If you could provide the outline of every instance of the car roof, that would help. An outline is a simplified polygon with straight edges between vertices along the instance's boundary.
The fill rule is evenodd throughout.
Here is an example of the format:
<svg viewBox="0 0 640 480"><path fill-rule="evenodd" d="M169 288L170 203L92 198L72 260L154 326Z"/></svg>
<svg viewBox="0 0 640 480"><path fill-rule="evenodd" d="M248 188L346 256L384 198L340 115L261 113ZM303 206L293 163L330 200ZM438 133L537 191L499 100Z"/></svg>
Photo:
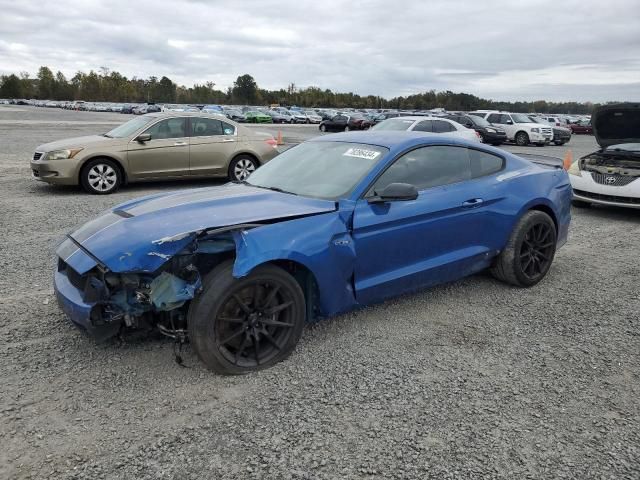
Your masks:
<svg viewBox="0 0 640 480"><path fill-rule="evenodd" d="M409 147L421 144L441 144L443 143L477 147L478 143L447 135L424 132L406 131L377 131L354 131L325 135L311 139L310 142L337 142L356 143L374 145L392 149L396 147Z"/></svg>
<svg viewBox="0 0 640 480"><path fill-rule="evenodd" d="M196 112L180 111L169 111L167 112L157 112L146 114L145 116L157 118L170 117L182 116L201 117L205 117L219 119L223 118L226 119L228 118L222 114L212 113L204 113L200 111Z"/></svg>

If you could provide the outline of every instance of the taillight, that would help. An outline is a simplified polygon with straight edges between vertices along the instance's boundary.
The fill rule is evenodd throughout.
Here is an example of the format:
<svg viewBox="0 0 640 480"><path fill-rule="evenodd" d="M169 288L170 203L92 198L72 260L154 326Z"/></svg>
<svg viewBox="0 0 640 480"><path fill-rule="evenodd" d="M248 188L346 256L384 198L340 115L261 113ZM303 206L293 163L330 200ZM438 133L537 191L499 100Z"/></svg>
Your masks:
<svg viewBox="0 0 640 480"><path fill-rule="evenodd" d="M278 143L276 139L272 138L265 140L266 143L274 148L277 148Z"/></svg>

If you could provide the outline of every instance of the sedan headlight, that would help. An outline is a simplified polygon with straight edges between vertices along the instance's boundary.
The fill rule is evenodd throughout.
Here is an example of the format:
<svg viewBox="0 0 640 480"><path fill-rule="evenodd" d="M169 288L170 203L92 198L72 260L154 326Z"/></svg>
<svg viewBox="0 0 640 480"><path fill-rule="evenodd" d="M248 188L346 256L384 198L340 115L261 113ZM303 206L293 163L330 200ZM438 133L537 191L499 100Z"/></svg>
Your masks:
<svg viewBox="0 0 640 480"><path fill-rule="evenodd" d="M538 128L531 128L531 132L534 133L540 133L540 129Z"/></svg>
<svg viewBox="0 0 640 480"><path fill-rule="evenodd" d="M486 131L492 133L496 133L496 129L490 128L486 128Z"/></svg>
<svg viewBox="0 0 640 480"><path fill-rule="evenodd" d="M579 165L579 160L576 160L576 161L572 163L569 169L567 170L568 174L570 174L576 176L581 177L581 171Z"/></svg>
<svg viewBox="0 0 640 480"><path fill-rule="evenodd" d="M81 147L76 149L69 149L53 151L47 153L46 158L48 160L54 160L69 159L75 157L79 152L83 150Z"/></svg>

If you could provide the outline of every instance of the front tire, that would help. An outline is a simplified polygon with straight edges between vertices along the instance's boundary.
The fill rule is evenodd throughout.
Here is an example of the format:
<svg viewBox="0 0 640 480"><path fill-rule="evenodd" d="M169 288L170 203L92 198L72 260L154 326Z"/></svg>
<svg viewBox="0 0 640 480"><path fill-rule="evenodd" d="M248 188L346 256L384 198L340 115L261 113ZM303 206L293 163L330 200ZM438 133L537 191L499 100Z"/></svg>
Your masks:
<svg viewBox="0 0 640 480"><path fill-rule="evenodd" d="M515 143L519 146L527 146L529 143L529 137L527 133L525 132L518 132L515 137Z"/></svg>
<svg viewBox="0 0 640 480"><path fill-rule="evenodd" d="M322 124L319 126L319 130L322 132L326 132L327 130L326 126L323 124Z"/></svg>
<svg viewBox="0 0 640 480"><path fill-rule="evenodd" d="M505 248L495 260L491 268L492 275L501 281L521 287L530 287L541 281L546 275L551 266L555 254L557 237L556 227L552 219L544 212L532 210L524 214L515 227Z"/></svg>
<svg viewBox="0 0 640 480"><path fill-rule="evenodd" d="M259 166L258 162L252 157L248 155L239 155L230 162L228 176L230 180L240 182L246 180Z"/></svg>
<svg viewBox="0 0 640 480"><path fill-rule="evenodd" d="M273 265L257 266L248 276L237 279L232 276L233 262L227 261L213 269L205 278L203 292L191 303L188 314L188 335L195 352L208 368L218 373L227 375L242 374L271 367L289 356L295 348L302 334L305 322L305 299L301 288L294 278L281 268Z"/></svg>
<svg viewBox="0 0 640 480"><path fill-rule="evenodd" d="M123 176L119 166L114 161L104 158L98 158L90 161L82 168L80 176L80 182L82 186L88 193L100 195L109 194L115 192L120 186L122 182Z"/></svg>

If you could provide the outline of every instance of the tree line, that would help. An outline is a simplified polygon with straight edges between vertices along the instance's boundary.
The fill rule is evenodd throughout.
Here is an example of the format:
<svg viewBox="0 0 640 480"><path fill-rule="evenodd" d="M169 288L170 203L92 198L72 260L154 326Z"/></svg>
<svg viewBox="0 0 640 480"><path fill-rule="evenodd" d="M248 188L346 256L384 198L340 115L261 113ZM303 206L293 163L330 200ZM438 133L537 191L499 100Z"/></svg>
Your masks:
<svg viewBox="0 0 640 480"><path fill-rule="evenodd" d="M215 88L213 81L191 86L178 85L166 76L143 79L135 77L129 78L105 67L85 73L80 71L68 80L60 70L55 73L47 66L42 66L34 79L26 72L0 76L0 98L21 98L64 101L77 100L104 102L211 104L260 105L275 104L305 107L352 108L386 108L414 110L441 108L451 111L457 110L468 111L480 109L494 109L521 112L567 113L580 114L590 113L595 105L589 102L548 102L544 100L529 102L506 102L484 99L471 94L431 90L413 95L396 97L389 99L372 95L362 96L352 92L342 93L316 87L299 88L293 83L279 90L268 90L260 88L254 78L248 74L240 75L232 86L223 91Z"/></svg>

